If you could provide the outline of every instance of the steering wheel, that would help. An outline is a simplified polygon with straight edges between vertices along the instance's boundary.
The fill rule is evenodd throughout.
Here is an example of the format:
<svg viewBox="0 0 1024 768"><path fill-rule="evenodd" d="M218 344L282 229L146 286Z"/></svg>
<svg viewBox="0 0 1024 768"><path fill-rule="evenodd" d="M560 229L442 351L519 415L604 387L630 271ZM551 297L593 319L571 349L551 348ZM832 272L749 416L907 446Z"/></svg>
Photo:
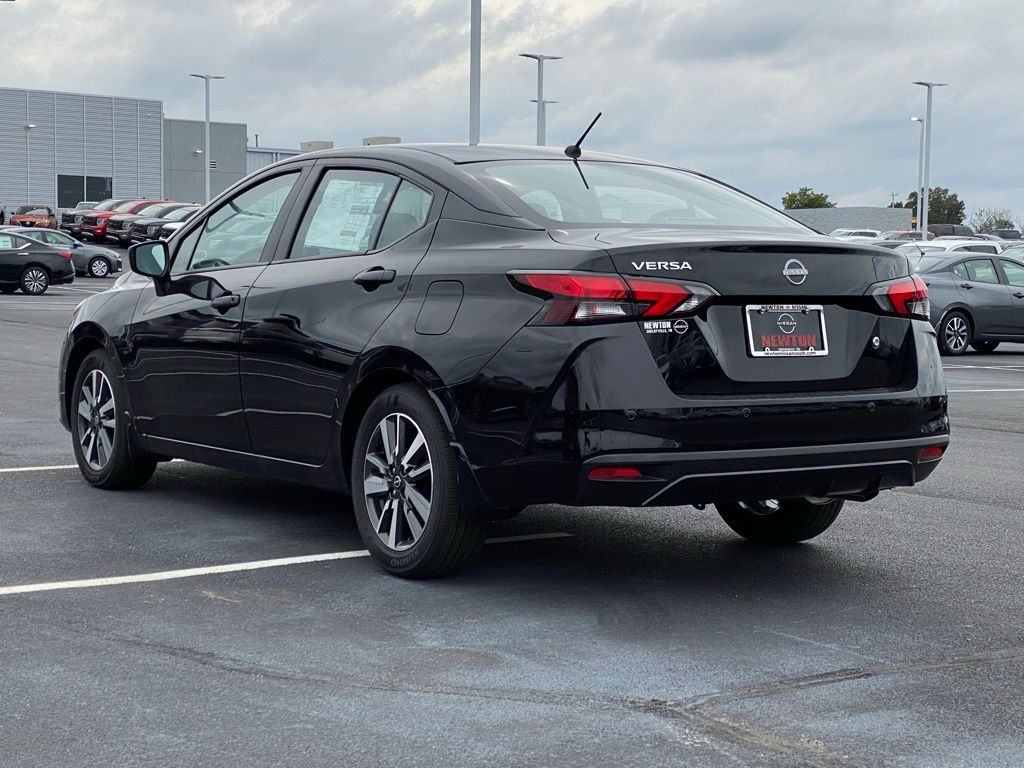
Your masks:
<svg viewBox="0 0 1024 768"><path fill-rule="evenodd" d="M653 224L658 223L664 224L671 223L686 223L692 220L692 215L686 210L682 208L668 209L656 213L649 218L648 222Z"/></svg>

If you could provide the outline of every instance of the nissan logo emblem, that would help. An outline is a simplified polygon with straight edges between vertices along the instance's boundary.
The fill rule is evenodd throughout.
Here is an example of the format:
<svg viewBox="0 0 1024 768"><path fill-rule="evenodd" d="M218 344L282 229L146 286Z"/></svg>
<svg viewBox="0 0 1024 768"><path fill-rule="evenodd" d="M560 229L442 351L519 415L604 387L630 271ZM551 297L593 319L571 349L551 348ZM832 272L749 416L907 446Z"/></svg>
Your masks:
<svg viewBox="0 0 1024 768"><path fill-rule="evenodd" d="M798 259L790 259L784 266L782 273L791 284L799 286L805 282L809 273L805 266Z"/></svg>

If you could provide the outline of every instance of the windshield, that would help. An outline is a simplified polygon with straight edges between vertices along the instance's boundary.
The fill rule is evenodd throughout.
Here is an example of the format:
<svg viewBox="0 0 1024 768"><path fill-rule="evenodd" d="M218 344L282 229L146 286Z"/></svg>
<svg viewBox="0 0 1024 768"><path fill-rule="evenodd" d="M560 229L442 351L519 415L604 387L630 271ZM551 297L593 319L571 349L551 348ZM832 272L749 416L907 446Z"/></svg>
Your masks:
<svg viewBox="0 0 1024 768"><path fill-rule="evenodd" d="M169 221L173 222L182 221L188 218L199 209L193 208L180 208L168 213L164 218Z"/></svg>
<svg viewBox="0 0 1024 768"><path fill-rule="evenodd" d="M45 207L33 206L20 206L17 210L15 215L34 215L43 216L48 215L48 211Z"/></svg>
<svg viewBox="0 0 1024 768"><path fill-rule="evenodd" d="M101 211L109 211L114 209L117 204L117 200L109 199L104 201L99 204L92 210Z"/></svg>
<svg viewBox="0 0 1024 768"><path fill-rule="evenodd" d="M750 227L805 233L811 231L768 206L720 184L694 174L665 167L601 161L581 161L578 169L570 161L500 161L469 164L464 168L528 218L579 226L595 226Z"/></svg>
<svg viewBox="0 0 1024 768"><path fill-rule="evenodd" d="M129 201L116 206L113 210L115 212L127 212L129 211L138 204L137 201ZM109 208L104 210L110 210Z"/></svg>
<svg viewBox="0 0 1024 768"><path fill-rule="evenodd" d="M147 206L137 212L139 216L157 216L169 206L165 203L160 203Z"/></svg>

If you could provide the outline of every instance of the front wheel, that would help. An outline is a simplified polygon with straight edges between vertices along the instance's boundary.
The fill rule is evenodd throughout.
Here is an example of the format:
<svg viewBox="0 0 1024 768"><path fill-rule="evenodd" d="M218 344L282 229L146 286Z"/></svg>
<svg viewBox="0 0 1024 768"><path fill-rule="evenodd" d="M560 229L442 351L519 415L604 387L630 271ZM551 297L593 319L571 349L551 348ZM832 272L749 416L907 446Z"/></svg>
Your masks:
<svg viewBox="0 0 1024 768"><path fill-rule="evenodd" d="M449 575L463 570L473 562L482 547L484 535L483 521L467 516L461 505L455 457L447 429L435 405L421 389L410 383L388 388L375 399L367 410L356 436L351 469L351 483L356 521L364 544L380 565L392 574L408 578L428 578Z"/></svg>
<svg viewBox="0 0 1024 768"><path fill-rule="evenodd" d="M716 503L716 510L733 531L752 542L766 544L793 544L816 537L830 527L842 509L844 500L836 499L824 503L798 498L777 500L756 500L732 503Z"/></svg>
<svg viewBox="0 0 1024 768"><path fill-rule="evenodd" d="M131 489L143 486L153 475L157 462L156 457L142 451L131 443L125 408L126 394L124 384L116 374L112 360L105 351L95 350L86 357L77 374L72 392L68 394L71 405L71 428L75 455L82 475L91 485L106 489Z"/></svg>
<svg viewBox="0 0 1024 768"><path fill-rule="evenodd" d="M952 311L942 321L938 330L938 341L941 353L946 355L957 356L964 354L971 339L972 331L969 318L963 313L958 311Z"/></svg>
<svg viewBox="0 0 1024 768"><path fill-rule="evenodd" d="M108 276L110 271L110 265L107 260L101 257L96 257L89 262L88 269L89 275L94 278L103 278Z"/></svg>
<svg viewBox="0 0 1024 768"><path fill-rule="evenodd" d="M985 354L993 352L999 345L999 341L983 341L972 343L971 346L974 350L980 353L985 353Z"/></svg>
<svg viewBox="0 0 1024 768"><path fill-rule="evenodd" d="M50 277L46 270L40 267L34 266L30 266L25 269L22 274L20 280L20 287L23 293L36 296L44 294L50 285Z"/></svg>

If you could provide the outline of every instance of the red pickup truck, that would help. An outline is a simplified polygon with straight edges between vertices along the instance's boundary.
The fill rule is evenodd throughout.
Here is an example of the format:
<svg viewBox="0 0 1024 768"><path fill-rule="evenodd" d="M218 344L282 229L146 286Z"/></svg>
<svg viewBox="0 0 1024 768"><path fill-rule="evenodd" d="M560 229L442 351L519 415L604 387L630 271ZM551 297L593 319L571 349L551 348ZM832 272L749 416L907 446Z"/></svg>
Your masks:
<svg viewBox="0 0 1024 768"><path fill-rule="evenodd" d="M124 203L109 211L91 212L83 216L81 224L82 234L89 237L98 242L104 242L106 237L108 221L112 216L123 213L134 214L151 204L164 201L158 200L132 200Z"/></svg>

